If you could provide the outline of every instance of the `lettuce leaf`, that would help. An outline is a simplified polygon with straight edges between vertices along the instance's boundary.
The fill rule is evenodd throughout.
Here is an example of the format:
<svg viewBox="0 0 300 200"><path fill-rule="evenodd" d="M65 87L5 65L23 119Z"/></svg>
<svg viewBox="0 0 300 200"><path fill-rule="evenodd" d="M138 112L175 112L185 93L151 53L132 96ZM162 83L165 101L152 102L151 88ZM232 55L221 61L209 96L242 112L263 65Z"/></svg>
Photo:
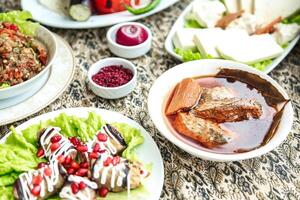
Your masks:
<svg viewBox="0 0 300 200"><path fill-rule="evenodd" d="M1 13L0 14L0 21L8 22L16 24L22 33L28 35L34 36L35 34L35 32L39 26L39 25L40 24L29 21L28 20L32 19L32 16L30 12L26 11L9 11L11 12Z"/></svg>
<svg viewBox="0 0 300 200"><path fill-rule="evenodd" d="M1 84L0 85L0 89L7 88L11 86L7 83L3 83Z"/></svg>
<svg viewBox="0 0 300 200"><path fill-rule="evenodd" d="M202 58L200 52L194 52L191 50L185 50L177 48L173 51L175 51L175 53L181 56L183 61L186 62L194 60L198 60Z"/></svg>
<svg viewBox="0 0 300 200"><path fill-rule="evenodd" d="M13 187L11 186L9 187L0 187L0 195L1 193L0 197L0 200L14 200L13 193Z"/></svg>
<svg viewBox="0 0 300 200"><path fill-rule="evenodd" d="M300 9L295 12L295 13L288 17L282 20L282 23L286 24L297 23L299 26L300 24Z"/></svg>
<svg viewBox="0 0 300 200"><path fill-rule="evenodd" d="M258 63L252 64L251 66L261 71L264 71L267 67L269 65L272 63L272 59L270 59L268 60L262 61Z"/></svg>
<svg viewBox="0 0 300 200"><path fill-rule="evenodd" d="M205 28L203 27L195 20L191 19L187 19L185 22L184 27L187 28Z"/></svg>

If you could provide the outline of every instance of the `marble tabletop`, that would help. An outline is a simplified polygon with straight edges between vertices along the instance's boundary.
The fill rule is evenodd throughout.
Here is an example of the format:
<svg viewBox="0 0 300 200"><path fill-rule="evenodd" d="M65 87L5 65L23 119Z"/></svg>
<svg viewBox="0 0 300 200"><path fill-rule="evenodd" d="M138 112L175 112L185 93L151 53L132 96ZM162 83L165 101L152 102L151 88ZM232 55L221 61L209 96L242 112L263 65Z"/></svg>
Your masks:
<svg viewBox="0 0 300 200"><path fill-rule="evenodd" d="M133 119L143 126L152 135L160 150L164 161L165 173L165 182L161 196L161 200L173 200L178 199L182 200L219 199L300 199L300 89L300 42L270 75L288 92L293 104L295 117L292 130L287 138L279 147L267 154L257 158L239 162L220 163L202 160L187 153L177 147L164 138L155 127L150 118L147 109L147 99L149 90L154 81L165 71L179 63L164 50L164 41L172 25L185 7L189 4L191 0L182 0L169 8L155 15L139 21L145 24L153 31L154 37L152 50L146 55L132 61L137 66L138 74L138 84L134 91L126 97L118 100L106 100L96 96L87 89L86 80L87 70L96 60L112 56L108 48L105 35L108 28L81 30L74 30L50 29L64 38L73 48L76 64L76 73L73 81L64 93L53 103L39 112L25 119L6 126L0 127L0 132L5 133L11 125L15 126L35 116L52 111L64 108L77 107L93 107L102 108L119 112ZM0 5L7 9L20 9L19 0L0 0Z"/></svg>

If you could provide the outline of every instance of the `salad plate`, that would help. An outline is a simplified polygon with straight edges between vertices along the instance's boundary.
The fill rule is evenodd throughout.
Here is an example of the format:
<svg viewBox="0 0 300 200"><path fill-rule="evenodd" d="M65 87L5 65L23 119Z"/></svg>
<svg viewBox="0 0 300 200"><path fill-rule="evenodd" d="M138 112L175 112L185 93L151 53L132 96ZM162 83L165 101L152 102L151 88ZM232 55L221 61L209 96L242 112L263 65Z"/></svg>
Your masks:
<svg viewBox="0 0 300 200"><path fill-rule="evenodd" d="M51 69L49 71L49 76L45 76L46 80L44 81L46 82L40 89L33 87L31 91L21 96L17 96L13 101L6 102L2 101L1 102L3 109L0 109L0 125L8 124L22 119L28 116L37 112L45 107L59 97L68 86L72 80L75 72L75 69L73 53L71 47L58 35L54 34L57 44L57 55L53 62ZM16 102L20 102L13 106L8 106Z"/></svg>
<svg viewBox="0 0 300 200"><path fill-rule="evenodd" d="M181 61L183 61L182 56L181 56L175 52L175 47L173 42L173 38L177 30L186 27L186 17L191 11L192 10L194 1L190 4L189 4L178 18L174 24L169 32L167 37L165 41L165 48L170 55L175 58ZM300 35L298 35L284 47L283 52L277 57L271 60L271 62L265 67L263 71L264 73L268 73L272 71L289 53L294 47L297 43L299 41Z"/></svg>
<svg viewBox="0 0 300 200"><path fill-rule="evenodd" d="M20 125L13 130L13 133L8 134L0 140L1 144L15 145L6 141L11 141L12 134L19 134L27 140L29 131L31 135L29 138L36 133L37 129L36 126L46 128L48 127L42 125L47 123L47 121L51 120L55 121L56 125L55 127L60 128L65 133L62 133L62 137L67 137L67 131L72 129L76 132L80 132L83 131L85 135L90 130L95 129L95 135L99 127L109 124L116 127L124 138L131 137L130 140L125 139L126 143L135 139L134 137L141 137L144 139L139 144L135 145L134 150L135 155L141 163L149 164L151 166L149 170L150 174L142 183L142 187L135 190L131 190L129 194L125 191L120 193L108 193L105 199L109 200L120 199L129 199L133 200L137 199L154 200L158 200L162 190L164 179L164 171L162 158L159 150L153 139L144 128L134 121L116 112L94 108L86 108L83 107L79 108L72 108L60 110L44 114L34 118ZM81 135L73 135L73 137L77 137L82 139ZM84 127L88 129L81 130L79 129ZM11 191L5 194L9 196ZM76 126L74 120L78 122ZM60 198L54 197L55 200ZM71 134L75 134L73 130ZM32 148L37 148L36 146ZM0 179L4 177L0 177Z"/></svg>
<svg viewBox="0 0 300 200"><path fill-rule="evenodd" d="M94 15L90 17L87 21L81 22L75 21L68 17L69 16L64 16L48 9L40 4L37 0L21 0L21 5L23 10L26 10L31 12L33 16L33 19L45 25L53 27L68 29L83 29L103 27L110 26L118 23L130 21L134 21L151 15L161 11L167 8L177 2L179 0L161 0L160 4L154 9L144 14L138 15L134 15L126 11L111 14L99 15Z"/></svg>

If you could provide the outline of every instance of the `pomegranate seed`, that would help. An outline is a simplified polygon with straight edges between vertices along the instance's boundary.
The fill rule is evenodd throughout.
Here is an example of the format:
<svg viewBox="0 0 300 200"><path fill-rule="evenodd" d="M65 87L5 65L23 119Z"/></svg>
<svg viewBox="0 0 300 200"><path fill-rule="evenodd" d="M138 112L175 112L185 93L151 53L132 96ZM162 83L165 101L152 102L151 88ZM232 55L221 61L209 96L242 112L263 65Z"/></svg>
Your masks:
<svg viewBox="0 0 300 200"><path fill-rule="evenodd" d="M38 185L43 181L43 177L40 175L35 175L37 176L33 176L32 183L34 185Z"/></svg>
<svg viewBox="0 0 300 200"><path fill-rule="evenodd" d="M65 161L65 157L63 155L59 155L57 158L58 162L61 164L63 164Z"/></svg>
<svg viewBox="0 0 300 200"><path fill-rule="evenodd" d="M107 135L102 133L99 133L97 136L98 140L101 142L106 142L107 140Z"/></svg>
<svg viewBox="0 0 300 200"><path fill-rule="evenodd" d="M106 152L106 149L102 149L104 150L100 150L99 153L101 154Z"/></svg>
<svg viewBox="0 0 300 200"><path fill-rule="evenodd" d="M69 168L67 171L68 174L74 174L75 173L75 169L73 168Z"/></svg>
<svg viewBox="0 0 300 200"><path fill-rule="evenodd" d="M57 150L60 146L60 144L58 143L52 143L50 147L51 152L53 152Z"/></svg>
<svg viewBox="0 0 300 200"><path fill-rule="evenodd" d="M88 162L82 162L81 164L80 162L80 167L83 168L88 168L89 166Z"/></svg>
<svg viewBox="0 0 300 200"><path fill-rule="evenodd" d="M81 181L79 184L79 188L80 190L84 190L86 186L86 184L85 183Z"/></svg>
<svg viewBox="0 0 300 200"><path fill-rule="evenodd" d="M71 155L67 155L65 158L65 164L70 164L72 162L72 158Z"/></svg>
<svg viewBox="0 0 300 200"><path fill-rule="evenodd" d="M36 157L40 157L39 158L44 156L44 150L42 148L38 150L36 155L38 156Z"/></svg>
<svg viewBox="0 0 300 200"><path fill-rule="evenodd" d="M39 169L44 167L48 164L46 162L42 162L38 164L37 167Z"/></svg>
<svg viewBox="0 0 300 200"><path fill-rule="evenodd" d="M71 168L78 169L80 168L79 164L74 161L72 161L71 164Z"/></svg>
<svg viewBox="0 0 300 200"><path fill-rule="evenodd" d="M75 174L75 175L80 176L86 176L88 172L88 169L81 168L79 169L78 169L76 173Z"/></svg>
<svg viewBox="0 0 300 200"><path fill-rule="evenodd" d="M97 159L98 157L98 153L94 152L93 152L89 154L89 158L92 159Z"/></svg>
<svg viewBox="0 0 300 200"><path fill-rule="evenodd" d="M51 176L52 172L51 168L50 167L46 167L44 170L44 174L47 176Z"/></svg>
<svg viewBox="0 0 300 200"><path fill-rule="evenodd" d="M99 196L104 198L105 197L106 197L109 191L108 188L107 188L103 186L103 188L102 186L99 190Z"/></svg>
<svg viewBox="0 0 300 200"><path fill-rule="evenodd" d="M17 26L15 24L11 24L9 27L10 30L18 31L19 30Z"/></svg>
<svg viewBox="0 0 300 200"><path fill-rule="evenodd" d="M108 166L112 163L112 159L113 158L109 157L104 161L103 165L106 167Z"/></svg>
<svg viewBox="0 0 300 200"><path fill-rule="evenodd" d="M100 147L99 143L96 143L93 149L93 152L99 152L100 148Z"/></svg>
<svg viewBox="0 0 300 200"><path fill-rule="evenodd" d="M144 172L143 170L140 170L140 173L141 175L145 173Z"/></svg>
<svg viewBox="0 0 300 200"><path fill-rule="evenodd" d="M56 135L54 136L50 139L51 143L55 143L59 142L62 138L60 135Z"/></svg>
<svg viewBox="0 0 300 200"><path fill-rule="evenodd" d="M31 190L31 193L35 196L39 196L41 190L41 186L39 185L34 186Z"/></svg>
<svg viewBox="0 0 300 200"><path fill-rule="evenodd" d="M81 142L77 139L79 138L74 137L70 137L69 139L71 143L75 146L76 146Z"/></svg>
<svg viewBox="0 0 300 200"><path fill-rule="evenodd" d="M119 165L120 159L120 157L118 156L117 156L112 159L112 163L115 167L118 163Z"/></svg>
<svg viewBox="0 0 300 200"><path fill-rule="evenodd" d="M77 194L79 190L79 185L77 183L73 182L72 184L71 182L71 187L73 194Z"/></svg>
<svg viewBox="0 0 300 200"><path fill-rule="evenodd" d="M87 152L88 151L88 147L84 145L78 145L77 148L78 151L81 152Z"/></svg>

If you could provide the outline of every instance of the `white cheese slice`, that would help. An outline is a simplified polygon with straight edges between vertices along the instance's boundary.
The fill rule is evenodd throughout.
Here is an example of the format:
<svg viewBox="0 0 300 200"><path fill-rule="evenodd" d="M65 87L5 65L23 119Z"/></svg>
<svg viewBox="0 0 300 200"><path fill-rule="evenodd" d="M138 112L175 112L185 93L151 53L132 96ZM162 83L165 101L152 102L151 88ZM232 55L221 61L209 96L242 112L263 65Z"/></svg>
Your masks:
<svg viewBox="0 0 300 200"><path fill-rule="evenodd" d="M196 45L193 41L193 38L195 34L201 30L202 29L185 28L181 28L183 29L178 29L175 33L173 37L173 43L176 48L179 48L185 50L197 50Z"/></svg>
<svg viewBox="0 0 300 200"><path fill-rule="evenodd" d="M240 0L240 6L241 6L240 10L244 10L245 12L253 14L254 6L254 0Z"/></svg>
<svg viewBox="0 0 300 200"><path fill-rule="evenodd" d="M224 3L226 7L228 13L235 13L239 11L239 0L224 0Z"/></svg>
<svg viewBox="0 0 300 200"><path fill-rule="evenodd" d="M261 35L256 35L250 36L241 40L237 40L233 38L224 40L220 43L216 47L218 51L223 58L228 59L247 64L252 64L260 62L266 60L274 58L280 55L283 51L282 47L277 44L273 37L269 34L263 34Z"/></svg>
<svg viewBox="0 0 300 200"><path fill-rule="evenodd" d="M70 0L39 0L40 4L48 8L49 9L54 11L60 14L64 15L68 15L68 11L70 3Z"/></svg>
<svg viewBox="0 0 300 200"><path fill-rule="evenodd" d="M296 23L288 24L284 24L280 23L276 25L275 26L276 30L275 31L272 35L276 40L278 44L283 45L287 44L289 42L295 38L300 32L300 26Z"/></svg>
<svg viewBox="0 0 300 200"><path fill-rule="evenodd" d="M230 23L227 27L227 29L243 29L247 31L249 35L254 33L259 26L259 25L258 21L255 16L249 13L244 13L241 17L236 19Z"/></svg>
<svg viewBox="0 0 300 200"><path fill-rule="evenodd" d="M223 14L226 10L225 6L218 0L203 0L199 1L195 1L193 5L192 14L192 16L201 26L210 28L211 27L215 27L216 24L219 19L222 18Z"/></svg>
<svg viewBox="0 0 300 200"><path fill-rule="evenodd" d="M254 13L257 17L258 20L261 20L261 23L269 23L273 20L280 16L283 18L285 18L289 16L295 12L299 9L300 9L300 0L255 0L254 7Z"/></svg>

